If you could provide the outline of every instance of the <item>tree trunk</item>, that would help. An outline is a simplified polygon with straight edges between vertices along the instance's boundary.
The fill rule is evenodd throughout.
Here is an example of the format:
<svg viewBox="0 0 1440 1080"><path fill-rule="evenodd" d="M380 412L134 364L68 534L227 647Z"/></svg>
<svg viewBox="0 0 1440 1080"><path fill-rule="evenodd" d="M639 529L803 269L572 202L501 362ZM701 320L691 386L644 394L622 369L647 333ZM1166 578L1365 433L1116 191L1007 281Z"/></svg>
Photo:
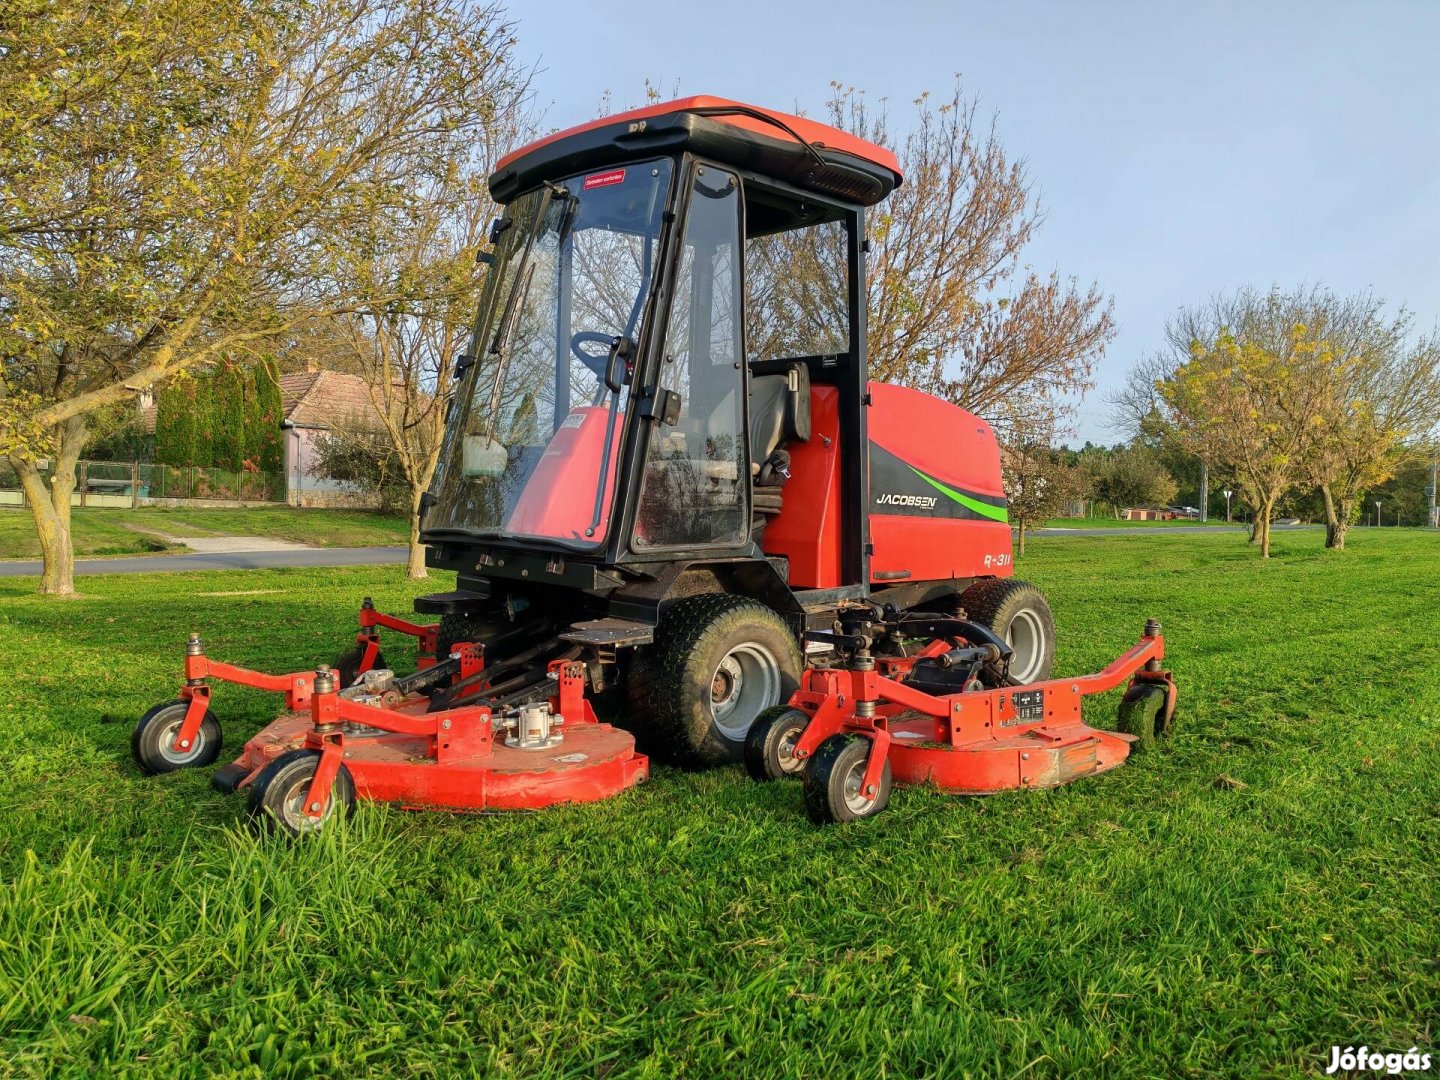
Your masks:
<svg viewBox="0 0 1440 1080"><path fill-rule="evenodd" d="M1336 526L1336 543L1332 546L1338 550L1344 550L1349 525L1353 519L1354 496L1347 497L1342 495L1337 501Z"/></svg>
<svg viewBox="0 0 1440 1080"><path fill-rule="evenodd" d="M85 419L81 416L65 420L58 429L54 470L48 489L35 463L14 457L9 458L12 468L18 476L31 511L42 553L42 574L39 592L45 596L74 597L74 556L71 528L70 498L76 487L76 467L87 433Z"/></svg>
<svg viewBox="0 0 1440 1080"><path fill-rule="evenodd" d="M1323 500L1326 522L1326 534L1325 545L1326 549L1343 550L1345 539L1345 529L1337 511L1336 503L1328 484L1320 484L1319 489Z"/></svg>
<svg viewBox="0 0 1440 1080"><path fill-rule="evenodd" d="M1256 526L1261 552L1261 557L1267 560L1270 556L1270 523L1273 512L1274 500L1266 500L1256 515Z"/></svg>
<svg viewBox="0 0 1440 1080"><path fill-rule="evenodd" d="M1018 540L1017 555L1023 557L1025 553L1025 546L1026 528L1025 521L1022 517L1018 523Z"/></svg>
<svg viewBox="0 0 1440 1080"><path fill-rule="evenodd" d="M420 540L420 502L426 488L412 485L409 540L409 546L406 575L409 580L422 580L429 577L425 562L425 547Z"/></svg>

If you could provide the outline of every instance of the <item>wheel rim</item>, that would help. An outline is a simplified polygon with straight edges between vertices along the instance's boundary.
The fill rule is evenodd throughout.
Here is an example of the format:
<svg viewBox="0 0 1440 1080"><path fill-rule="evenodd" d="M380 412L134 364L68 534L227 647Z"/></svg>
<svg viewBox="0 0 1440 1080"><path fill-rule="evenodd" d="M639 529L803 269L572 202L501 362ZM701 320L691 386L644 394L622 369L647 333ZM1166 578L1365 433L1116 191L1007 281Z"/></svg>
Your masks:
<svg viewBox="0 0 1440 1080"><path fill-rule="evenodd" d="M803 768L804 762L794 756L795 748L803 732L803 726L796 726L782 734L776 745L776 758L779 769L786 774L793 774L798 772Z"/></svg>
<svg viewBox="0 0 1440 1080"><path fill-rule="evenodd" d="M171 764L182 764L193 758L205 748L206 736L203 724L196 734L192 744L188 749L179 747L176 742L185 718L186 710L181 710L177 718L164 724L157 743L157 750L162 759Z"/></svg>
<svg viewBox="0 0 1440 1080"><path fill-rule="evenodd" d="M1036 611L1026 608L1015 615L1006 631L1005 639L1013 651L1009 667L1009 675L1018 682L1025 683L1030 682L1038 675L1043 662L1045 637L1043 625Z"/></svg>
<svg viewBox="0 0 1440 1080"><path fill-rule="evenodd" d="M858 816L866 816L875 806L875 800L866 798L862 790L868 757L863 755L855 764L848 769L844 778L842 790L842 798L848 811Z"/></svg>
<svg viewBox="0 0 1440 1080"><path fill-rule="evenodd" d="M743 741L752 724L761 711L779 702L781 687L780 663L769 649L758 643L750 642L735 646L721 661L711 679L711 707L714 724L721 735L734 742Z"/></svg>
<svg viewBox="0 0 1440 1080"><path fill-rule="evenodd" d="M298 833L317 832L333 815L338 801L332 790L319 819L313 818L305 813L304 800L313 779L313 773L298 778L287 787L280 801L281 813L286 825Z"/></svg>

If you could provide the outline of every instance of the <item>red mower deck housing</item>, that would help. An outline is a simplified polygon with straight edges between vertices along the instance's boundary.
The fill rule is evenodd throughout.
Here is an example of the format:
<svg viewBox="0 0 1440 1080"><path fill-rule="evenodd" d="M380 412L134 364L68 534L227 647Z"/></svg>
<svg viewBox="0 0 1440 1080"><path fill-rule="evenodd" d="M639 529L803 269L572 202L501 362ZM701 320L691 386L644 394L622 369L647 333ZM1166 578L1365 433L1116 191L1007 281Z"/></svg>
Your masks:
<svg viewBox="0 0 1440 1080"><path fill-rule="evenodd" d="M210 679L283 693L288 711L247 742L237 760L216 773L216 787L230 791L249 789L252 814L266 823L297 834L317 828L343 802L346 813L355 798L394 803L406 808L475 811L534 810L561 803L589 802L607 798L647 780L650 766L630 733L598 721L585 695L585 665L561 659L549 663L553 695L500 716L487 704L436 709L432 695L404 690L406 681L371 667L380 656L378 628L384 627L420 640L420 661L413 682L438 669L433 653L436 629L379 613L367 598L360 611L353 687L341 688L339 675L328 667L274 676L209 659L197 634L186 644L185 679L178 701L146 715L170 726L167 744L182 751L193 747L209 715ZM453 646L449 673L440 683L485 682L484 647L463 643ZM284 768L304 780L288 800L268 791L269 776Z"/></svg>

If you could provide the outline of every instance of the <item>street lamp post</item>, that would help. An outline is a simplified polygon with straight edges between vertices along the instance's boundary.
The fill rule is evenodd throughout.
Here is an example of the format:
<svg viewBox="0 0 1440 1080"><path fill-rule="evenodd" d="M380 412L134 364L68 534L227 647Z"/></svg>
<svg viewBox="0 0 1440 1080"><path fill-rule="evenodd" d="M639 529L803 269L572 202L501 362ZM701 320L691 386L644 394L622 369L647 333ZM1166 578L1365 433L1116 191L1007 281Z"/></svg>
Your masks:
<svg viewBox="0 0 1440 1080"><path fill-rule="evenodd" d="M1376 500L1375 505L1377 513L1376 522L1377 529L1381 524L1381 512L1382 500Z"/></svg>
<svg viewBox="0 0 1440 1080"><path fill-rule="evenodd" d="M1223 494L1226 501L1226 522L1231 523L1231 505L1232 489L1224 489Z"/></svg>

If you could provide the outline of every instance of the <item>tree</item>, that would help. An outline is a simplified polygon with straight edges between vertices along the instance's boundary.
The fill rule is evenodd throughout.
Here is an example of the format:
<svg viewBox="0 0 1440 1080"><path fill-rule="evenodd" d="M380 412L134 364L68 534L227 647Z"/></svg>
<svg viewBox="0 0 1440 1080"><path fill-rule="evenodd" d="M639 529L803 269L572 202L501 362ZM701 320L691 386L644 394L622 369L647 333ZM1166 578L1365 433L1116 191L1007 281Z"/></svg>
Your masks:
<svg viewBox="0 0 1440 1080"><path fill-rule="evenodd" d="M1079 471L1067 462L1065 453L1055 448L1056 432L1053 418L1041 418L1022 430L1018 425L1008 425L1012 434L1001 455L1009 518L1017 531L1017 555L1024 557L1028 528L1056 515L1067 500L1074 497L1083 483Z"/></svg>
<svg viewBox="0 0 1440 1080"><path fill-rule="evenodd" d="M1318 374L1323 381L1320 427L1306 462L1307 476L1321 494L1326 518L1326 548L1342 550L1361 494L1391 478L1412 449L1411 437L1426 435L1440 413L1440 341L1433 337L1410 344L1404 341L1410 316L1403 310L1393 318L1381 318L1377 307L1368 312L1357 339L1348 342L1329 339L1336 359Z"/></svg>
<svg viewBox="0 0 1440 1080"><path fill-rule="evenodd" d="M1110 300L1094 285L1082 289L1074 278L1039 274L1023 266L1022 254L1044 217L1024 164L1007 156L993 122L985 125L957 82L949 99L937 105L927 93L916 100L916 125L897 147L904 184L868 215L867 347L871 378L913 386L955 402L998 425L1045 423L1065 395L1088 388L1094 365L1115 333ZM762 287L782 292L788 303L765 306L788 317L752 331L754 355L787 355L783 343L790 338L815 340L818 328L843 326L844 312L833 303L844 299L844 234L840 229L805 229L781 235L747 271ZM829 107L829 122L879 145L893 146L887 110L870 108L862 92L837 85Z"/></svg>
<svg viewBox="0 0 1440 1080"><path fill-rule="evenodd" d="M1191 358L1158 387L1178 439L1203 459L1219 461L1232 470L1242 494L1255 511L1255 536L1263 558L1269 558L1270 524L1277 499L1296 481L1319 432L1320 381L1312 372L1334 360L1324 344L1311 338L1303 325L1294 325L1283 342L1241 341L1226 328L1211 346L1195 341Z"/></svg>
<svg viewBox="0 0 1440 1080"><path fill-rule="evenodd" d="M1341 548L1360 492L1390 476L1409 443L1429 429L1440 410L1440 338L1411 338L1412 315L1403 308L1392 314L1371 294L1340 296L1324 288L1303 286L1288 290L1273 288L1264 294L1247 288L1180 311L1166 326L1167 348L1132 367L1123 390L1112 398L1120 424L1160 447L1179 446L1204 458L1212 469L1227 470L1229 461L1216 458L1222 440L1196 440L1193 429L1182 440L1161 393L1198 349L1214 349L1225 336L1276 359L1270 373L1285 384L1273 404L1273 423L1305 438L1282 449L1293 483L1308 482L1318 492L1327 524L1326 547ZM1268 528L1258 497L1242 475L1233 478L1243 500L1255 511L1255 540Z"/></svg>
<svg viewBox="0 0 1440 1080"><path fill-rule="evenodd" d="M420 538L420 504L434 477L445 429L448 397L456 359L468 342L479 301L483 270L478 258L497 208L488 197L487 178L499 157L534 128L525 112L529 76L505 65L496 65L481 90L490 108L466 155L441 162L437 171L415 177L411 202L393 212L375 215L365 228L368 238L338 270L358 293L383 294L385 281L405 281L412 300L359 305L353 314L336 320L349 346L348 367L364 379L386 447L386 476L406 486L410 525L407 577L415 581L426 577L425 550ZM375 444L376 429L366 419L360 427L348 424L335 448L334 464L340 465L356 445Z"/></svg>
<svg viewBox="0 0 1440 1080"><path fill-rule="evenodd" d="M410 486L400 467L397 454L387 433L354 418L338 425L316 442L318 475L376 496L383 511L392 512L410 508L411 502Z"/></svg>
<svg viewBox="0 0 1440 1080"><path fill-rule="evenodd" d="M458 0L313 0L303 4L223 4L210 0L102 0L79 6L60 0L20 0L0 30L0 299L0 446L25 489L44 553L43 594L73 594L69 501L90 414L199 364L254 352L306 320L407 298L407 281L366 282L384 294L359 293L335 274L337 262L366 221L411 201L413 176L463 152L484 118L491 69L511 54L514 38L500 8ZM48 491L39 472L45 458L56 464Z"/></svg>
<svg viewBox="0 0 1440 1080"><path fill-rule="evenodd" d="M245 368L229 358L222 358L220 365L209 378L212 395L212 435L210 460L204 464L233 472L241 471L246 455Z"/></svg>
<svg viewBox="0 0 1440 1080"><path fill-rule="evenodd" d="M1178 485L1161 460L1158 451L1138 442L1129 446L1121 446L1110 449L1094 447L1081 452L1078 464L1091 497L1110 508L1112 516L1118 516L1123 507L1167 505L1175 496Z"/></svg>
<svg viewBox="0 0 1440 1080"><path fill-rule="evenodd" d="M264 357L252 370L254 388L255 418L253 422L253 447L254 459L261 473L276 474L283 469L283 451L281 425L283 417L283 401L279 381L279 369L271 357Z"/></svg>

